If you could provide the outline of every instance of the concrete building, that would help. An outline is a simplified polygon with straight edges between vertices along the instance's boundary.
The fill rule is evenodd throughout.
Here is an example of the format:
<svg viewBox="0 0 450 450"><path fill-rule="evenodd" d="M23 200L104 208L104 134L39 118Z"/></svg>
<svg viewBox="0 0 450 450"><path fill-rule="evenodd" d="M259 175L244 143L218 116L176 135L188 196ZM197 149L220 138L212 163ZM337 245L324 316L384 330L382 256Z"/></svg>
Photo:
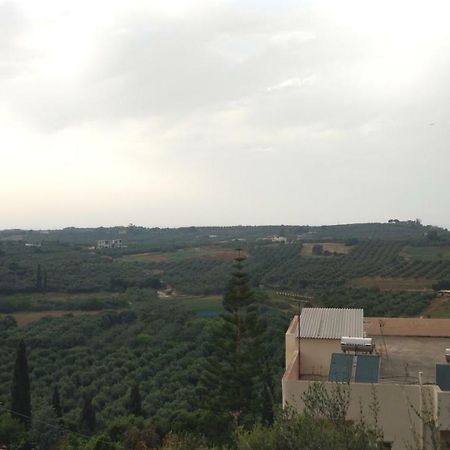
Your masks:
<svg viewBox="0 0 450 450"><path fill-rule="evenodd" d="M123 248L122 239L113 239L111 240L98 240L97 243L97 248L99 249L112 248Z"/></svg>
<svg viewBox="0 0 450 450"><path fill-rule="evenodd" d="M329 390L338 382L349 383L350 401L348 412L348 420L360 420L361 408L365 419L370 423L373 419L372 404L375 396L379 404L378 423L383 432L387 448L398 450L419 444L419 448L432 449L431 441L435 436L443 449L450 449L450 364L446 364L446 349L450 347L450 319L392 318L364 318L362 309L304 308L299 316L294 317L286 333L286 367L282 382L283 406L290 405L300 411L304 407L302 395L314 381L322 381ZM341 347L341 340L344 336L358 338L371 338L375 347L372 354L356 352L344 353ZM427 413L433 421L428 426L417 412Z"/></svg>

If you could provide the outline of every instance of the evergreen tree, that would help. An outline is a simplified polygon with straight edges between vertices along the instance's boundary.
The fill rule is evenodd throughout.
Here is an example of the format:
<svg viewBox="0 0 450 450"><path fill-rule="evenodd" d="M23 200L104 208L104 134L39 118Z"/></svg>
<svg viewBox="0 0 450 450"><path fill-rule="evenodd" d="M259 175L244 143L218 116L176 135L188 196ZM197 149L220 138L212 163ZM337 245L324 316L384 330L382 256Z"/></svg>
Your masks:
<svg viewBox="0 0 450 450"><path fill-rule="evenodd" d="M31 406L30 385L26 352L26 347L24 341L21 339L17 351L12 384L11 399L11 408L14 414L19 420L23 422L26 427L29 427L31 423Z"/></svg>
<svg viewBox="0 0 450 450"><path fill-rule="evenodd" d="M62 412L60 399L58 387L55 385L53 392L52 399L52 406L56 416L59 420L62 416Z"/></svg>
<svg viewBox="0 0 450 450"><path fill-rule="evenodd" d="M83 407L81 412L80 423L80 428L82 431L90 434L94 432L96 427L96 417L95 410L92 404L92 400L90 397L86 397L84 401Z"/></svg>
<svg viewBox="0 0 450 450"><path fill-rule="evenodd" d="M5 414L0 415L0 442L4 447L2 448L15 449L20 449L26 441L27 435L24 425L22 422L8 413L3 413Z"/></svg>
<svg viewBox="0 0 450 450"><path fill-rule="evenodd" d="M228 357L226 361L228 375L224 384L228 390L230 411L237 425L242 424L242 415L249 409L251 397L251 380L252 374L249 365L251 351L248 332L251 325L247 308L254 300L247 275L244 271L243 266L245 258L241 256L239 251L239 255L235 260L231 278L226 287L223 298L223 305L226 312L223 317L224 321L224 337L228 338Z"/></svg>
<svg viewBox="0 0 450 450"><path fill-rule="evenodd" d="M65 433L60 427L60 422L56 415L54 410L47 400L41 399L38 403L34 405L33 423L29 431L29 440L32 444L31 448L34 450L40 450L55 449L54 445L59 438Z"/></svg>
<svg viewBox="0 0 450 450"><path fill-rule="evenodd" d="M128 410L130 414L137 416L143 416L143 412L141 402L141 397L140 393L139 384L135 383L137 384L134 384L131 390L129 399L128 404Z"/></svg>
<svg viewBox="0 0 450 450"><path fill-rule="evenodd" d="M252 423L259 414L256 404L258 395L255 389L259 375L258 358L258 351L255 347L255 337L257 318L256 298L251 290L248 276L244 270L244 258L240 254L235 260L230 280L226 287L223 298L223 304L225 311L217 327L213 332L213 336L207 350L211 351L211 356L203 375L199 395L205 397L205 409L215 411L216 417L209 417L211 424L217 419L216 428L227 432L226 427L235 427Z"/></svg>
<svg viewBox="0 0 450 450"><path fill-rule="evenodd" d="M42 289L42 274L41 265L39 264L37 265L36 276L36 281L35 286L37 291L41 291Z"/></svg>
<svg viewBox="0 0 450 450"><path fill-rule="evenodd" d="M45 292L47 289L47 270L44 270L43 272L42 287Z"/></svg>

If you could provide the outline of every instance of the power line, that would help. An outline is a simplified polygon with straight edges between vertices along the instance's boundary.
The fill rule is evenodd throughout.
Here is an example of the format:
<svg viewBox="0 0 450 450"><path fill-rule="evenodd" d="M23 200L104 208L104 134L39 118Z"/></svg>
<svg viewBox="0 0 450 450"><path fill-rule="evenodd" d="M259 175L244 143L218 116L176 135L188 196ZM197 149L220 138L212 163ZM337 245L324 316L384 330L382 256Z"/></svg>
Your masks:
<svg viewBox="0 0 450 450"><path fill-rule="evenodd" d="M29 420L31 423L31 420L47 425L49 427L70 433L72 434L90 440L93 436L86 435L69 429L60 425L56 425L42 420L36 419L32 419L32 417L12 410L7 408L0 403L0 407L1 409L10 413L13 415L22 417ZM98 442L106 444L111 445L111 442L105 441L98 438ZM127 450L133 450L133 449L123 446L118 447ZM120 444L113 443L116 447Z"/></svg>

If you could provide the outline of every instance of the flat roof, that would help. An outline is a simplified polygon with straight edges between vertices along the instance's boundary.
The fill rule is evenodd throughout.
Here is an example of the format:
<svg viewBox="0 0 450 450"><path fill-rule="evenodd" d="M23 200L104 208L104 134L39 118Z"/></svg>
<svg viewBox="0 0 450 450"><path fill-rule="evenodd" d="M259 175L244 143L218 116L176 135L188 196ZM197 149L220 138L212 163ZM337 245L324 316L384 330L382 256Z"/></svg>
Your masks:
<svg viewBox="0 0 450 450"><path fill-rule="evenodd" d="M375 317L366 317L364 320L364 326L367 336L394 336L417 337L450 337L450 319L409 318L397 318Z"/></svg>
<svg viewBox="0 0 450 450"><path fill-rule="evenodd" d="M329 339L340 339L344 336L360 337L364 337L363 309L326 308L303 308L300 317L300 338L306 338Z"/></svg>
<svg viewBox="0 0 450 450"><path fill-rule="evenodd" d="M441 337L423 337L401 336L388 336L384 337L379 336L374 337L376 352L381 357L380 374L380 382L417 384L420 370L423 374L423 383L435 383L436 363L445 363L445 349L450 346L450 339Z"/></svg>

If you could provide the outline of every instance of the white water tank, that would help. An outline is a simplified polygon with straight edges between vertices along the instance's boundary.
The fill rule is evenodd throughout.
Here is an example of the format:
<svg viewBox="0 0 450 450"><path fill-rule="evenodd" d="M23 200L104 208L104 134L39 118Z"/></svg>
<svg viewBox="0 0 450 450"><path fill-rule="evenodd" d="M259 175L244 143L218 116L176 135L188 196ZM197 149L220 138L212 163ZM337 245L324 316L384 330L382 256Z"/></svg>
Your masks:
<svg viewBox="0 0 450 450"><path fill-rule="evenodd" d="M447 363L450 363L450 348L446 348L445 351L445 358Z"/></svg>
<svg viewBox="0 0 450 450"><path fill-rule="evenodd" d="M346 351L353 352L368 353L372 354L375 347L375 345L372 338L351 337L345 336L341 338L341 348L344 353L348 352Z"/></svg>

